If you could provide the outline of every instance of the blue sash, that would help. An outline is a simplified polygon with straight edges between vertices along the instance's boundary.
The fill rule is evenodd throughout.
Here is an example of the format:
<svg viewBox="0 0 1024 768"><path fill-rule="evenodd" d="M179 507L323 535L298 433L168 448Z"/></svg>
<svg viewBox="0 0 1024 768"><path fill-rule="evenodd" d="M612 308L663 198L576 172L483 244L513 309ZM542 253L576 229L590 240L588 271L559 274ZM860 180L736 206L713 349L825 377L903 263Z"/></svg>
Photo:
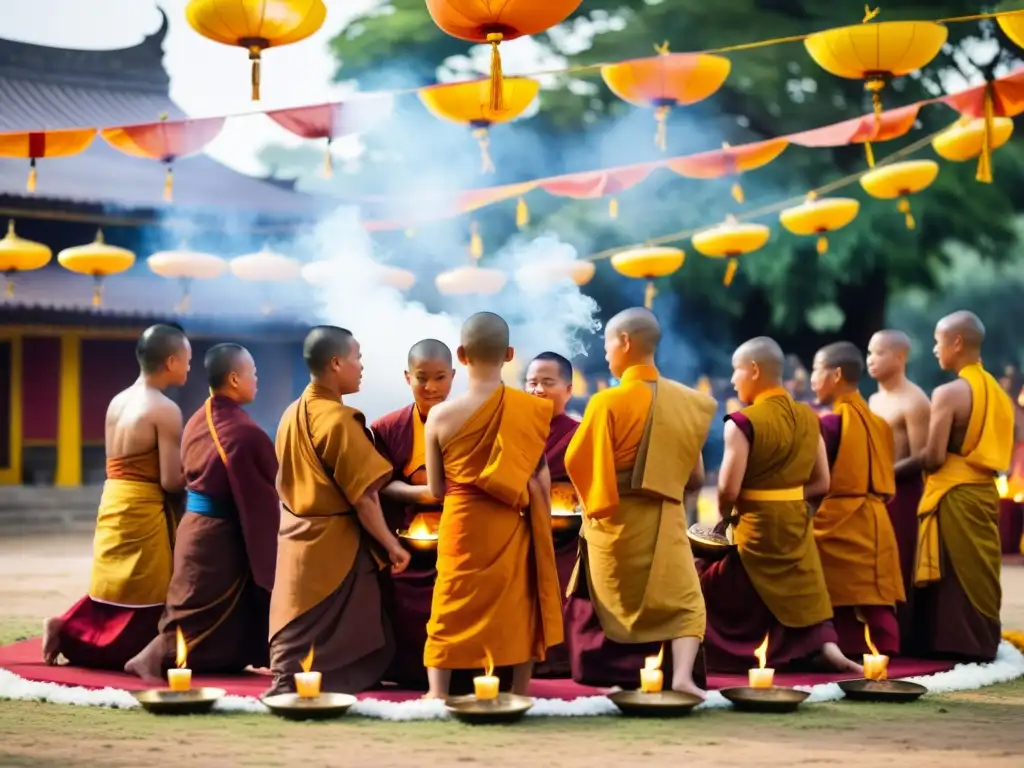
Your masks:
<svg viewBox="0 0 1024 768"><path fill-rule="evenodd" d="M220 500L190 489L187 492L186 511L218 519L237 519L237 511L233 502Z"/></svg>

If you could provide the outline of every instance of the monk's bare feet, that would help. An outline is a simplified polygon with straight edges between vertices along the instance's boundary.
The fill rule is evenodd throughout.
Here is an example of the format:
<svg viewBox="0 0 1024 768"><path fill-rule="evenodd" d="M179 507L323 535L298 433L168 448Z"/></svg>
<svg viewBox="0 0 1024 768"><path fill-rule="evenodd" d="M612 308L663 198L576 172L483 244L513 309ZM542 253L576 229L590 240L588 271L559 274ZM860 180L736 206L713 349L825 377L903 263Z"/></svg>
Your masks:
<svg viewBox="0 0 1024 768"><path fill-rule="evenodd" d="M673 683L672 691L686 693L696 696L702 700L702 701L706 699L706 692L691 681L687 682Z"/></svg>
<svg viewBox="0 0 1024 768"><path fill-rule="evenodd" d="M44 621L43 634L42 651L44 663L48 665L56 665L60 652L60 634L63 624L62 619L54 617Z"/></svg>
<svg viewBox="0 0 1024 768"><path fill-rule="evenodd" d="M145 682L152 684L163 682L162 671L162 644L159 637L124 665L124 672L138 676Z"/></svg>
<svg viewBox="0 0 1024 768"><path fill-rule="evenodd" d="M245 672L259 675L270 676L273 672L267 667L257 667L250 665L245 668Z"/></svg>
<svg viewBox="0 0 1024 768"><path fill-rule="evenodd" d="M830 642L824 644L819 659L829 667L837 671L848 672L859 675L863 675L863 667L845 656L836 644Z"/></svg>

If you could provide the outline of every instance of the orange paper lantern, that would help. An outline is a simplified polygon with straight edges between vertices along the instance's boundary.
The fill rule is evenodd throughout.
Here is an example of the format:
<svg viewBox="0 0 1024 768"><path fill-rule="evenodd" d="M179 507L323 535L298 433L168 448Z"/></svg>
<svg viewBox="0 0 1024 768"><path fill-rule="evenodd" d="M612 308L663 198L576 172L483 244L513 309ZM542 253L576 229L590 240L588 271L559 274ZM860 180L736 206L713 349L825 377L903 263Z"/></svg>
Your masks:
<svg viewBox="0 0 1024 768"><path fill-rule="evenodd" d="M819 254L827 253L828 243L826 234L846 226L854 220L859 211L860 203L854 198L828 198L820 199L813 192L803 204L783 210L780 214L780 222L789 231L796 235L805 236L818 235L817 250Z"/></svg>
<svg viewBox="0 0 1024 768"><path fill-rule="evenodd" d="M681 249L670 247L640 247L621 252L611 257L611 265L619 273L629 278L646 280L644 306L651 310L657 293L654 281L657 278L673 274L683 266L686 254Z"/></svg>
<svg viewBox="0 0 1024 768"><path fill-rule="evenodd" d="M732 216L728 216L724 223L696 234L692 239L694 247L703 255L714 258L727 258L728 262L723 284L728 287L732 282L738 267L737 257L759 250L768 242L770 231L767 226L750 223L740 223Z"/></svg>
<svg viewBox="0 0 1024 768"><path fill-rule="evenodd" d="M908 196L926 188L934 182L938 175L939 167L936 162L929 160L918 160L894 163L868 172L860 178L861 185L868 194L878 199L899 199L898 208L905 216L905 222L908 229L913 229L915 225Z"/></svg>
<svg viewBox="0 0 1024 768"><path fill-rule="evenodd" d="M777 158L787 147L789 143L784 137L733 147L725 143L722 149L679 158L668 162L667 167L676 173L689 178L704 179L712 179L730 175L736 175L762 167ZM733 185L732 193L735 200L741 204L745 198L742 187L738 181Z"/></svg>
<svg viewBox="0 0 1024 768"><path fill-rule="evenodd" d="M73 156L82 152L90 146L97 133L95 128L5 133L0 134L0 157L29 159L30 165L26 188L29 193L35 193L37 186L37 176L36 163L38 159Z"/></svg>

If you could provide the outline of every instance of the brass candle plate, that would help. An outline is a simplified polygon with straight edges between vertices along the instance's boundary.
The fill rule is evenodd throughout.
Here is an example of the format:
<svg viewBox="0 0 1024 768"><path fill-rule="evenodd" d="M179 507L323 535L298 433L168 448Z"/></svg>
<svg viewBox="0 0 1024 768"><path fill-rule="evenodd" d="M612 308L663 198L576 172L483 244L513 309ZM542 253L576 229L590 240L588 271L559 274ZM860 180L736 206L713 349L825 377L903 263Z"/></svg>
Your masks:
<svg viewBox="0 0 1024 768"><path fill-rule="evenodd" d="M167 689L155 689L131 692L134 697L146 711L154 714L175 715L181 715L200 714L209 712L217 701L226 694L225 689L201 687L186 691L178 692Z"/></svg>
<svg viewBox="0 0 1024 768"><path fill-rule="evenodd" d="M646 693L634 690L628 691L624 690L608 694L608 698L619 708L623 715L641 717L675 717L689 714L694 708L702 702L700 698L691 694L673 691L665 691L657 693Z"/></svg>
<svg viewBox="0 0 1024 768"><path fill-rule="evenodd" d="M497 699L479 700L473 695L448 698L446 702L446 708L451 715L462 722L469 724L490 724L511 723L520 720L533 705L533 698L507 693L500 693Z"/></svg>
<svg viewBox="0 0 1024 768"><path fill-rule="evenodd" d="M809 692L786 687L756 688L744 686L723 689L719 692L739 711L770 713L783 713L795 711L804 700L808 698Z"/></svg>
<svg viewBox="0 0 1024 768"><path fill-rule="evenodd" d="M552 530L557 533L567 535L574 535L578 533L582 524L582 515L576 511L565 511L559 510L552 512L551 517Z"/></svg>
<svg viewBox="0 0 1024 768"><path fill-rule="evenodd" d="M356 697L348 694L334 693L323 693L316 698L303 698L294 693L285 693L261 698L262 703L274 714L285 719L300 721L305 720L324 720L337 718L343 716L357 701Z"/></svg>
<svg viewBox="0 0 1024 768"><path fill-rule="evenodd" d="M437 544L438 540L436 536L431 538L415 537L410 537L407 530L399 532L399 537L402 542L411 549L420 552L435 552L437 548Z"/></svg>
<svg viewBox="0 0 1024 768"><path fill-rule="evenodd" d="M731 543L725 535L715 530L699 524L695 524L688 529L687 534L694 557L715 560L724 556L735 548L735 544Z"/></svg>
<svg viewBox="0 0 1024 768"><path fill-rule="evenodd" d="M838 684L843 691L847 699L854 701L889 702L902 703L915 701L928 692L926 687L916 683L900 680L887 680L875 681L861 678L852 680L840 681Z"/></svg>

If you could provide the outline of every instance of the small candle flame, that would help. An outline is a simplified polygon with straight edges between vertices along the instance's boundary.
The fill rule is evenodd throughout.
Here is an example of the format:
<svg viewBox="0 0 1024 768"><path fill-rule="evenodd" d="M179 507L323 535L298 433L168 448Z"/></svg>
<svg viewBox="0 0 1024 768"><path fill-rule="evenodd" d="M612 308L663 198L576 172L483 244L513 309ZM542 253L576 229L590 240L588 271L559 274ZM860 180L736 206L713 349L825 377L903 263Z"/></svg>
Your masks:
<svg viewBox="0 0 1024 768"><path fill-rule="evenodd" d="M864 628L864 636L866 644L870 650L872 655L880 655L876 647L873 643L871 639L869 626L865 621Z"/></svg>
<svg viewBox="0 0 1024 768"><path fill-rule="evenodd" d="M180 626L176 629L176 664L177 668L182 669L186 668L187 664L187 644Z"/></svg>
<svg viewBox="0 0 1024 768"><path fill-rule="evenodd" d="M767 633L759 647L754 651L754 655L757 659L759 664L759 668L762 669L766 668L767 652L769 635Z"/></svg>
<svg viewBox="0 0 1024 768"><path fill-rule="evenodd" d="M437 532L431 529L430 525L421 515L417 515L410 524L406 534L407 538L417 540L437 540L438 536Z"/></svg>
<svg viewBox="0 0 1024 768"><path fill-rule="evenodd" d="M658 655L645 658L644 668L650 670L657 670L661 668L664 657L664 644L661 644Z"/></svg>
<svg viewBox="0 0 1024 768"><path fill-rule="evenodd" d="M494 666L493 659L491 655L487 649L485 649L486 666L485 667L485 675L488 677L493 676L494 670Z"/></svg>
<svg viewBox="0 0 1024 768"><path fill-rule="evenodd" d="M999 475L996 480L996 486L1000 499L1005 499L1010 498L1009 485L1007 478L1003 475Z"/></svg>
<svg viewBox="0 0 1024 768"><path fill-rule="evenodd" d="M307 673L311 671L314 659L314 645L311 645L309 651L301 663L302 672Z"/></svg>

